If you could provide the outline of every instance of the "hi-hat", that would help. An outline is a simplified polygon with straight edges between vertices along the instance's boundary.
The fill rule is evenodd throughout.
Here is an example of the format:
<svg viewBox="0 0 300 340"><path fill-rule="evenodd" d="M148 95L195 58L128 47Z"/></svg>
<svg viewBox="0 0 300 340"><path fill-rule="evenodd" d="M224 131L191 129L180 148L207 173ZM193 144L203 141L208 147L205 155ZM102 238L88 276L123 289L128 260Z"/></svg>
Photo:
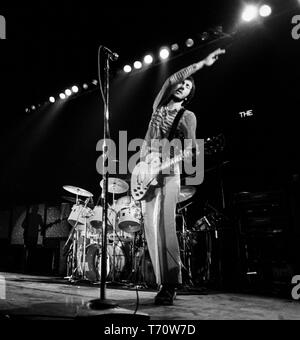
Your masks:
<svg viewBox="0 0 300 340"><path fill-rule="evenodd" d="M197 189L193 186L181 186L180 191L178 203L180 203L185 201L189 199L195 194L196 190Z"/></svg>
<svg viewBox="0 0 300 340"><path fill-rule="evenodd" d="M87 197L91 197L94 195L88 191L85 190L81 188L68 185L64 185L66 186L63 186L63 190L64 189L67 191L76 195Z"/></svg>
<svg viewBox="0 0 300 340"><path fill-rule="evenodd" d="M129 187L129 185L123 180L116 178L108 178L108 192L116 194L120 194L128 191ZM100 183L101 188L103 189L103 178Z"/></svg>

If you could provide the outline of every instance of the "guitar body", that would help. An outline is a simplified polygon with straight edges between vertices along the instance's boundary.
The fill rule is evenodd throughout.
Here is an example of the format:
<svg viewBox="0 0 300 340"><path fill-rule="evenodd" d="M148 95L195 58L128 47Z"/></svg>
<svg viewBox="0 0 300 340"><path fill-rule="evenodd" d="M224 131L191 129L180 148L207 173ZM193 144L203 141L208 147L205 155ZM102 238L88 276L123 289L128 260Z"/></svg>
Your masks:
<svg viewBox="0 0 300 340"><path fill-rule="evenodd" d="M191 152L181 153L181 154L161 163L160 155L154 152L149 154L144 161L137 164L133 170L131 177L131 194L134 199L138 201L144 199L147 192L151 185L156 185L158 175L165 169L171 168L169 167L181 161L186 157L191 156ZM224 147L224 135L220 133L217 137L207 138L204 142L204 153L207 155L211 155L219 151L222 151Z"/></svg>
<svg viewBox="0 0 300 340"><path fill-rule="evenodd" d="M159 171L154 168L153 164L142 161L142 162L138 163L133 170L131 177L131 194L133 198L133 199L138 201L144 199L145 196L148 190L151 185L155 185L157 184L157 180L156 179ZM142 176L143 180L139 182L139 180Z"/></svg>

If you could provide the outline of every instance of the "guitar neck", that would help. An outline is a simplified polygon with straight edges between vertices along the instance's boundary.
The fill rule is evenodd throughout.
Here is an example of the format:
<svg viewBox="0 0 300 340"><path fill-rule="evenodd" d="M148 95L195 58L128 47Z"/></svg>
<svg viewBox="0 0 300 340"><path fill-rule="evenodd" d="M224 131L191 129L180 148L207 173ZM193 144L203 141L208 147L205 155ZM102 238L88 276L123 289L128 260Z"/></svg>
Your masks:
<svg viewBox="0 0 300 340"><path fill-rule="evenodd" d="M188 156L186 155L185 155L181 152L180 154L171 159L166 160L161 166L160 169L160 171L164 171L163 170L168 168L183 160L183 159Z"/></svg>

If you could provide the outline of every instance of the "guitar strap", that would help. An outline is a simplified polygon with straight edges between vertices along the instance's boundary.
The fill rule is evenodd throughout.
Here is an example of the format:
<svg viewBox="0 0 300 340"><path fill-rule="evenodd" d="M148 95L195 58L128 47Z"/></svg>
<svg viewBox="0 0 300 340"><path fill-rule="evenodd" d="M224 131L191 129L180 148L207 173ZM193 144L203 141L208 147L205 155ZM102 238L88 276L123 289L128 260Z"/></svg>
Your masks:
<svg viewBox="0 0 300 340"><path fill-rule="evenodd" d="M169 134L168 139L170 141L174 138L176 131L177 128L180 120L184 113L186 109L184 107L180 109L176 116L174 120Z"/></svg>

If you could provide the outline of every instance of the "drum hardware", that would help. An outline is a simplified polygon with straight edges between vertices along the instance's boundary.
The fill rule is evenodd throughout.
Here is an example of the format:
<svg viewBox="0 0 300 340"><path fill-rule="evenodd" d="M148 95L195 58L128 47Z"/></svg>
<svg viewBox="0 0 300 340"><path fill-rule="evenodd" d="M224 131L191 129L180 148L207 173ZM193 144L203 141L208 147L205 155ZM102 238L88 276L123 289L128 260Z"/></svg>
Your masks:
<svg viewBox="0 0 300 340"><path fill-rule="evenodd" d="M156 280L149 253L147 248L144 230L139 231L141 232L136 233L134 243L132 246L131 259L131 272L129 278L130 286L139 289L145 289L149 288L149 284L152 287L156 286Z"/></svg>
<svg viewBox="0 0 300 340"><path fill-rule="evenodd" d="M85 254L87 235L87 220L91 215L91 209L87 207L93 195L89 192L83 189L77 187L71 186L62 186L65 190L72 193L76 195L75 205L73 205L71 213L68 219L68 221L72 226L69 236L67 240L64 245L64 249L69 243L72 236L73 238L73 248L72 265L70 281L74 281L76 278L75 272L85 280ZM83 234L83 245L79 245L79 234L80 230ZM78 197L79 195L82 196L87 197L83 206ZM79 260L78 256L80 252L82 248L82 255Z"/></svg>
<svg viewBox="0 0 300 340"><path fill-rule="evenodd" d="M116 253L116 242L117 236L120 237L117 234L118 223L117 216L117 212L116 214L117 209L116 205L115 194L118 194L123 193L127 191L129 187L127 183L125 181L115 178L109 178L108 181L108 192L112 193L113 197L113 203L111 207L108 208L113 212L114 216L114 217L111 222L112 240L112 261L111 280L114 284L115 280L115 267L116 261L115 263ZM103 189L103 179L100 183L100 185ZM108 219L109 221L109 216Z"/></svg>
<svg viewBox="0 0 300 340"><path fill-rule="evenodd" d="M192 229L195 232L200 232L204 233L205 246L206 250L205 260L205 264L202 275L202 280L207 283L211 281L211 275L213 259L213 243L215 238L217 247L218 250L220 246L219 231L221 226L228 218L217 210L217 209L207 203L206 204L204 209L205 215L197 220ZM221 258L217 255L218 276L219 284L222 285L221 269Z"/></svg>
<svg viewBox="0 0 300 340"><path fill-rule="evenodd" d="M181 266L184 271L185 269L186 277L182 277L184 281L188 280L188 284L193 286L193 281L191 269L191 250L189 244L189 232L187 228L186 216L185 215L186 209L191 203L183 207L179 209L178 208L178 213L176 215L176 221L180 220L180 223L177 223L176 228L178 227L179 231L177 233L181 247L180 246L181 256Z"/></svg>

